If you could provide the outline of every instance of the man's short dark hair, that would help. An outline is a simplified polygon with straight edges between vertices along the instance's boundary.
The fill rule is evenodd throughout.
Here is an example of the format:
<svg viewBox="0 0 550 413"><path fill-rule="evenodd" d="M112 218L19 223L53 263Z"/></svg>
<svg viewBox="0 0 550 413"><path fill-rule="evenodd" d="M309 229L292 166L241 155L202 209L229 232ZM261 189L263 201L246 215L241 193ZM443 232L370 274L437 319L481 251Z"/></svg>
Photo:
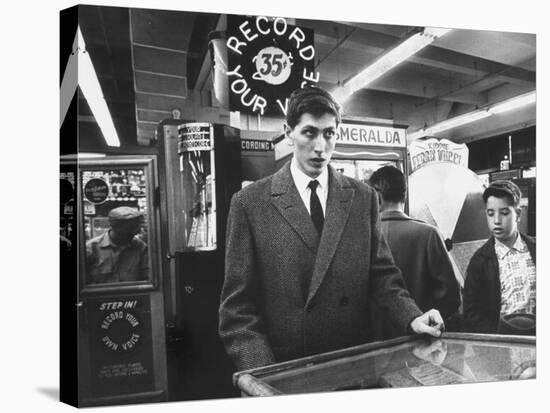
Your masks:
<svg viewBox="0 0 550 413"><path fill-rule="evenodd" d="M511 181L505 180L496 180L491 183L485 190L482 196L485 203L487 203L487 199L491 196L498 198L505 198L509 203L512 207L517 208L519 207L521 196L521 192L519 188L516 184Z"/></svg>
<svg viewBox="0 0 550 413"><path fill-rule="evenodd" d="M335 116L337 124L341 122L340 106L328 92L321 88L313 86L306 86L306 87L294 90L290 96L286 116L286 123L290 128L294 128L300 121L301 117L304 113L308 113L316 117L320 117L326 114L331 114Z"/></svg>
<svg viewBox="0 0 550 413"><path fill-rule="evenodd" d="M377 191L381 196L383 201L396 203L405 201L407 186L406 179L402 171L392 165L387 165L380 168L373 173L370 178L370 183Z"/></svg>

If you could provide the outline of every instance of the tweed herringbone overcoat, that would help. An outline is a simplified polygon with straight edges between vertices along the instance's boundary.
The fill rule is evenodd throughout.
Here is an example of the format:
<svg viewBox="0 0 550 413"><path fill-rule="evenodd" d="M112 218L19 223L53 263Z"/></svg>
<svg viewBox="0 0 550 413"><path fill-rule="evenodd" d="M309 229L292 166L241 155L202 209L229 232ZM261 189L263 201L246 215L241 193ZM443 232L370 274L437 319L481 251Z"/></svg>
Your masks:
<svg viewBox="0 0 550 413"><path fill-rule="evenodd" d="M275 174L249 185L233 196L228 219L226 245L225 278L221 296L219 333L228 354L233 361L237 370L242 370L369 342L369 301L374 300L399 328L405 334L410 321L421 314L407 290L380 231L377 198L373 189L363 183L346 177L329 166L329 185L324 228L321 236L318 235L305 206L295 186L287 163Z"/></svg>

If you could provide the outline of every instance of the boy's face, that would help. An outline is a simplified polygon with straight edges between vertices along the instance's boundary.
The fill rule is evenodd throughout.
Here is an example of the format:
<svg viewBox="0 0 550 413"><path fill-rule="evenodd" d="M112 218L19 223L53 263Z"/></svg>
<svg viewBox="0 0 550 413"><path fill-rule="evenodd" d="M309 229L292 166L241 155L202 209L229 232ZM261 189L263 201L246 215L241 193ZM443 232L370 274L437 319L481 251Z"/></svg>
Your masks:
<svg viewBox="0 0 550 413"><path fill-rule="evenodd" d="M512 207L507 198L501 198L493 196L489 196L486 203L486 216L489 229L496 239L506 244L515 242L517 231L517 227L521 213L521 209Z"/></svg>
<svg viewBox="0 0 550 413"><path fill-rule="evenodd" d="M318 118L308 113L304 113L301 117L299 122L293 129L285 124L285 130L286 134L291 141L294 147L294 157L300 170L313 179L319 176L330 160L335 146L337 123L335 115L327 113Z"/></svg>

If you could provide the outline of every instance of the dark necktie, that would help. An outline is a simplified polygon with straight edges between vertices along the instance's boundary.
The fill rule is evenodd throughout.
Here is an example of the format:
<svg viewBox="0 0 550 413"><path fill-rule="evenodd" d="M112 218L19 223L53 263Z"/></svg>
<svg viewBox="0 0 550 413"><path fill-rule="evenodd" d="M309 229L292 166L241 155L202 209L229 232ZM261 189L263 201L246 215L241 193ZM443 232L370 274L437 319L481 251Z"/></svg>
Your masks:
<svg viewBox="0 0 550 413"><path fill-rule="evenodd" d="M310 207L311 217L315 227L320 235L321 235L323 228L324 221L324 217L322 207L319 198L316 193L316 190L319 183L317 180L313 180L307 185L311 189L310 200Z"/></svg>

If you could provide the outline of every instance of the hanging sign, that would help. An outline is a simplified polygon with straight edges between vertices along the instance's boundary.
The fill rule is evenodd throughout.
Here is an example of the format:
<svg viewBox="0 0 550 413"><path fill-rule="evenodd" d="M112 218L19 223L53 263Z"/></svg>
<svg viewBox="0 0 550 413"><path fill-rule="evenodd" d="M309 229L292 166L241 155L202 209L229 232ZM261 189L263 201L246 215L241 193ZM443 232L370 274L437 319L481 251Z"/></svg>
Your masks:
<svg viewBox="0 0 550 413"><path fill-rule="evenodd" d="M227 44L229 69L227 73L229 86L229 110L262 115L282 115L286 114L287 99L293 90L319 82L319 73L314 70L315 51L313 30L290 25L284 18L252 17L228 15Z"/></svg>
<svg viewBox="0 0 550 413"><path fill-rule="evenodd" d="M459 165L468 168L468 158L469 152L468 147L464 144L457 144L446 139L441 139L431 138L426 140L417 140L411 143L408 148L409 152L411 167L411 173L423 166L433 163L449 163Z"/></svg>

